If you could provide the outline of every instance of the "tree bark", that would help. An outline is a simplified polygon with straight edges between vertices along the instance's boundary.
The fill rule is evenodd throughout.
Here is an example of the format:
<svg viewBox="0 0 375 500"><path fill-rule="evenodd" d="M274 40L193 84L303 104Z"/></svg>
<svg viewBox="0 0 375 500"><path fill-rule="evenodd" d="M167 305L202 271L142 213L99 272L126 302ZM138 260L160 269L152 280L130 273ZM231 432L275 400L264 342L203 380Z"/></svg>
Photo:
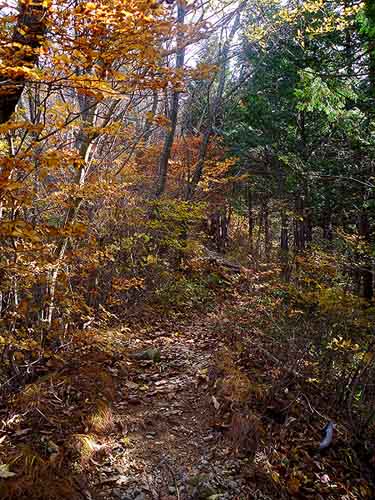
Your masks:
<svg viewBox="0 0 375 500"><path fill-rule="evenodd" d="M268 200L266 200L263 205L264 221L264 245L266 261L269 262L271 258L271 235L270 231L269 210L269 204Z"/></svg>
<svg viewBox="0 0 375 500"><path fill-rule="evenodd" d="M34 66L38 59L38 48L43 44L47 24L48 4L43 0L33 0L31 3L26 0L19 0L19 13L17 22L9 49L9 53L3 56L3 63L7 65L12 70L17 67L25 67L30 68ZM1 93L0 108L0 123L4 123L8 121L15 110L16 106L23 91L26 81L25 73L20 69L20 77L9 76L9 70L5 69L0 72L0 89Z"/></svg>
<svg viewBox="0 0 375 500"><path fill-rule="evenodd" d="M303 196L298 194L295 200L295 210L296 214L294 222L294 248L296 253L304 251L306 246L305 235L304 201Z"/></svg>
<svg viewBox="0 0 375 500"><path fill-rule="evenodd" d="M159 162L158 176L156 186L155 197L160 197L165 191L168 172L168 165L170 160L172 148L176 132L179 107L179 103L180 91L176 90L172 94L172 99L170 115L170 129L165 138L163 148ZM181 29L182 24L184 23L186 11L186 6L185 1L182 0L177 3L177 21L178 25L176 63L176 70L180 70L184 67L185 49L183 41L183 32Z"/></svg>
<svg viewBox="0 0 375 500"><path fill-rule="evenodd" d="M332 215L330 209L327 209L323 214L323 219L322 223L323 229L323 237L325 240L332 241L333 239Z"/></svg>
<svg viewBox="0 0 375 500"><path fill-rule="evenodd" d="M247 188L247 193L248 215L248 231L249 247L249 251L251 255L253 254L254 250L254 224L253 203L253 194L251 188L250 183L248 183Z"/></svg>
<svg viewBox="0 0 375 500"><path fill-rule="evenodd" d="M285 254L288 253L289 249L289 237L288 222L288 218L284 210L282 210L281 215L281 228L280 243L280 247L281 251Z"/></svg>
<svg viewBox="0 0 375 500"><path fill-rule="evenodd" d="M362 297L368 301L371 301L374 295L373 284L373 278L371 258L367 254L364 259L365 261L362 267L361 273L362 289ZM360 216L359 225L359 232L364 241L369 245L371 244L371 229L368 215L367 210L363 210Z"/></svg>

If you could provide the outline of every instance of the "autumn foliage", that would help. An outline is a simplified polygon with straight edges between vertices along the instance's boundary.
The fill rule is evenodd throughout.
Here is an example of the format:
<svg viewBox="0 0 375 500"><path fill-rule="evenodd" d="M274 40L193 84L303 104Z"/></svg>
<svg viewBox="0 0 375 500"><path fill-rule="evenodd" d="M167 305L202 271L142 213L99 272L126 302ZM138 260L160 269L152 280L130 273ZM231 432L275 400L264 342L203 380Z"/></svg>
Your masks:
<svg viewBox="0 0 375 500"><path fill-rule="evenodd" d="M216 2L137 0L95 0L91 2L56 0L4 1L0 15L0 389L4 402L0 443L6 450L0 466L0 493L6 498L23 498L30 487L38 498L82 498L82 487L64 474L75 467L83 474L105 456L122 424L113 405L119 379L127 378L129 365L124 340L141 334L167 318L179 321L215 310L208 337L215 340L213 372L200 374L214 403L213 429L225 433L229 448L257 466L250 481L270 482L264 493L273 497L282 487L284 498L317 498L338 498L345 493L345 476L355 481L348 465L338 471L337 490L316 486L312 442L323 417L339 422L340 446L349 446L348 460L373 472L375 399L372 382L374 375L374 113L375 84L374 15L371 2L267 1ZM372 497L372 485L362 478L354 485L357 498ZM305 439L300 423L316 432L305 450L297 441ZM49 424L42 437L32 433L26 445L22 440L30 429ZM51 428L59 428L59 444L50 436ZM313 468L304 473L304 459ZM296 446L287 450L286 437ZM277 435L277 424L287 427Z"/></svg>

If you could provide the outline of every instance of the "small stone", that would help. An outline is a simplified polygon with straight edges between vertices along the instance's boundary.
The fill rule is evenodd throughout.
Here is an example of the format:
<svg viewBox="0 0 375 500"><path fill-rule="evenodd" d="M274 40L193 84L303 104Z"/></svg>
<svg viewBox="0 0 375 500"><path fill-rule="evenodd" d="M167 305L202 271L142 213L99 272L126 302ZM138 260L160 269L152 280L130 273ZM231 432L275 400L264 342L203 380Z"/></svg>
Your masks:
<svg viewBox="0 0 375 500"><path fill-rule="evenodd" d="M134 500L146 500L145 495L143 493L139 493L135 498Z"/></svg>
<svg viewBox="0 0 375 500"><path fill-rule="evenodd" d="M161 354L159 349L155 348L149 348L147 350L130 354L129 357L135 359L135 360L146 361L152 361L156 363L160 362L161 358Z"/></svg>
<svg viewBox="0 0 375 500"><path fill-rule="evenodd" d="M141 403L141 401L138 397L131 395L129 395L127 399L130 404L132 404L136 405Z"/></svg>
<svg viewBox="0 0 375 500"><path fill-rule="evenodd" d="M131 479L130 476L122 475L120 475L116 481L118 485L124 485L130 482Z"/></svg>
<svg viewBox="0 0 375 500"><path fill-rule="evenodd" d="M235 490L237 490L239 485L234 481L227 481L227 485L230 489Z"/></svg>

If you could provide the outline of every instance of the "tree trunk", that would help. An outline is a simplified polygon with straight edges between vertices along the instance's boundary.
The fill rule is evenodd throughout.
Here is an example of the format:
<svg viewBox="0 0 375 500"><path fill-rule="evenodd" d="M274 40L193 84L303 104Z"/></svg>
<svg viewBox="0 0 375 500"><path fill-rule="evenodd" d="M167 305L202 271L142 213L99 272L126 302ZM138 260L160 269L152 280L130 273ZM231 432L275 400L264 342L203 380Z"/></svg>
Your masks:
<svg viewBox="0 0 375 500"><path fill-rule="evenodd" d="M332 217L331 211L332 210L328 209L323 213L323 219L322 223L323 229L323 237L325 240L332 241L333 239Z"/></svg>
<svg viewBox="0 0 375 500"><path fill-rule="evenodd" d="M283 254L287 254L289 250L289 235L288 222L288 218L284 210L282 210L281 215L281 227L280 244L280 248Z"/></svg>
<svg viewBox="0 0 375 500"><path fill-rule="evenodd" d="M151 137L152 131L152 121L151 119L147 119L145 123L143 134L142 141L145 146L147 146ZM154 115L157 113L157 110L159 102L159 96L157 91L155 90L153 93L153 102L151 110L151 114ZM142 152L138 152L137 154L137 158L139 158L143 156Z"/></svg>
<svg viewBox="0 0 375 500"><path fill-rule="evenodd" d="M192 176L188 183L186 190L186 199L191 200L200 181L202 176L208 149L215 125L216 120L220 109L222 107L224 90L225 86L228 63L228 57L232 41L240 25L241 15L242 10L245 4L242 4L239 8L234 22L232 28L220 54L219 55L219 64L220 70L218 88L216 95L213 100L213 103L209 110L208 117L208 125L203 134L202 140L199 153L199 158Z"/></svg>
<svg viewBox="0 0 375 500"><path fill-rule="evenodd" d="M294 249L296 253L304 252L306 244L305 239L305 234L304 201L303 196L297 194L295 201L295 211L296 213L294 223Z"/></svg>
<svg viewBox="0 0 375 500"><path fill-rule="evenodd" d="M289 262L289 221L285 209L281 209L281 222L280 245L280 249L281 273L282 280L289 281L292 268Z"/></svg>
<svg viewBox="0 0 375 500"><path fill-rule="evenodd" d="M174 90L172 97L172 101L170 115L170 128L165 138L163 148L159 162L158 176L156 186L155 196L160 197L165 191L168 172L168 167L171 155L172 148L176 132L179 106L180 91ZM180 29L185 20L186 8L185 2L182 0L178 2L177 9L177 20L179 27L177 37L176 70L182 69L184 65L185 53L185 48L183 44L183 31Z"/></svg>
<svg viewBox="0 0 375 500"><path fill-rule="evenodd" d="M78 101L82 118L82 126L78 132L75 143L76 148L79 152L82 163L76 175L75 183L80 186L84 185L86 179L88 159L91 151L93 138L86 131L86 129L93 126L95 122L95 114L97 105L97 101L94 97L78 94ZM47 323L48 327L51 327L55 305L55 301L57 280L69 241L69 237L63 237L57 251L57 258L53 269L48 278L48 301L45 318L43 318ZM63 226L64 228L75 221L79 212L83 200L79 197L74 200L73 205L67 209Z"/></svg>
<svg viewBox="0 0 375 500"><path fill-rule="evenodd" d="M373 287L373 275L372 271L371 258L366 254L362 267L361 271L362 291L362 297L368 301L372 300L374 294ZM366 210L363 210L360 216L359 225L359 232L364 241L370 246L371 240L371 229L368 214Z"/></svg>
<svg viewBox="0 0 375 500"><path fill-rule="evenodd" d="M312 218L311 209L307 209L305 213L305 240L307 244L311 243L313 238L313 229Z"/></svg>
<svg viewBox="0 0 375 500"><path fill-rule="evenodd" d="M266 261L269 262L271 258L271 235L270 231L269 212L269 205L268 201L269 200L265 201L263 205L264 229L264 245Z"/></svg>
<svg viewBox="0 0 375 500"><path fill-rule="evenodd" d="M249 249L249 253L253 255L254 249L254 224L253 203L253 194L251 188L250 183L248 183L247 188L247 193L248 215L248 229Z"/></svg>
<svg viewBox="0 0 375 500"><path fill-rule="evenodd" d="M225 208L216 210L211 214L209 224L209 232L212 238L215 245L216 250L220 253L224 252L227 245L228 239L228 229L230 221L230 211L226 206Z"/></svg>
<svg viewBox="0 0 375 500"><path fill-rule="evenodd" d="M259 208L258 219L258 225L257 236L255 244L255 258L258 259L260 254L261 240L262 231L263 227L263 210Z"/></svg>
<svg viewBox="0 0 375 500"><path fill-rule="evenodd" d="M2 61L6 67L0 71L0 87L1 91L0 108L0 123L4 123L9 120L14 111L25 86L26 80L25 74L15 77L9 77L7 68L22 67L30 68L34 66L38 59L38 54L37 49L43 44L47 23L48 4L43 0L33 0L31 3L26 0L19 0L19 13L11 44L10 43L6 53L2 55Z"/></svg>

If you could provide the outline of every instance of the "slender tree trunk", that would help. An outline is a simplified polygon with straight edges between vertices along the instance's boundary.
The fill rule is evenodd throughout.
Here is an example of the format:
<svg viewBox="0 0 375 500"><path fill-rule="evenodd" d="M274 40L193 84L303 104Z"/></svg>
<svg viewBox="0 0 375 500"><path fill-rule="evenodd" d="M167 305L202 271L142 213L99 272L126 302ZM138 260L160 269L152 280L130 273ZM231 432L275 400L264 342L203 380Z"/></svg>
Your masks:
<svg viewBox="0 0 375 500"><path fill-rule="evenodd" d="M212 133L212 128L210 125L204 132L199 152L199 158L191 179L189 181L187 186L187 190L186 197L188 201L192 199L199 182L201 179L207 154L209 144Z"/></svg>
<svg viewBox="0 0 375 500"><path fill-rule="evenodd" d="M289 261L289 221L285 209L281 209L281 221L280 244L280 255L281 267L282 271L281 272L281 276L285 281L289 281L290 277L291 267Z"/></svg>
<svg viewBox="0 0 375 500"><path fill-rule="evenodd" d="M361 277L362 285L362 295L366 300L371 301L374 295L373 284L373 276L371 258L366 255L364 261L362 265ZM367 210L364 209L360 215L359 226L359 232L365 242L370 246L371 240L371 229L368 215Z"/></svg>
<svg viewBox="0 0 375 500"><path fill-rule="evenodd" d="M97 102L93 97L78 94L78 98L82 119L82 126L77 135L76 140L76 148L78 149L82 162L81 166L76 175L75 183L80 186L84 185L87 173L87 165L92 145L93 138L88 135L85 129L94 125ZM50 328L51 327L55 305L55 301L57 280L69 241L69 237L63 237L60 245L57 251L57 258L54 267L49 276L48 283L48 302L45 320ZM76 198L71 207L67 210L63 224L63 227L69 226L75 221L79 212L82 202L82 198Z"/></svg>
<svg viewBox="0 0 375 500"><path fill-rule="evenodd" d="M283 254L287 254L289 250L289 229L288 218L285 212L285 210L281 210L281 227L280 244L280 248Z"/></svg>
<svg viewBox="0 0 375 500"><path fill-rule="evenodd" d="M152 131L152 120L148 119L147 118L144 129L142 141L145 146L147 146L151 137ZM153 93L153 101L151 111L151 115L155 115L157 111L159 102L159 96L157 91L155 90ZM143 156L141 152L140 154L141 158Z"/></svg>
<svg viewBox="0 0 375 500"><path fill-rule="evenodd" d="M171 155L172 148L176 132L179 106L180 91L175 90L172 95L172 99L170 117L170 129L165 138L163 148L159 162L158 176L156 186L155 196L160 197L165 191L168 172L168 167ZM185 49L183 42L183 32L181 29L185 19L186 9L185 0L180 0L177 5L177 21L179 25L177 39L176 70L180 70L184 67Z"/></svg>
<svg viewBox="0 0 375 500"><path fill-rule="evenodd" d="M241 13L244 6L244 2L240 7L238 11L230 33L219 56L219 65L220 67L218 89L216 95L213 100L213 103L209 110L208 117L208 125L203 134L202 140L199 153L199 158L192 176L188 183L186 190L186 199L191 200L200 181L202 176L208 149L218 115L223 103L223 98L225 86L229 52L234 37L240 25L241 17Z"/></svg>
<svg viewBox="0 0 375 500"><path fill-rule="evenodd" d="M253 195L250 184L248 181L247 188L247 193L248 215L248 230L249 250L250 254L253 254L254 250L254 224L253 203Z"/></svg>
<svg viewBox="0 0 375 500"><path fill-rule="evenodd" d="M304 195L303 199L304 207L303 212L304 212L303 216L304 224L304 241L306 245L312 242L313 234L312 212L310 200L309 186L305 181L304 190Z"/></svg>
<svg viewBox="0 0 375 500"><path fill-rule="evenodd" d="M332 218L332 214L330 209L328 209L324 211L323 215L323 219L322 223L323 227L323 238L329 241L333 241L333 235Z"/></svg>
<svg viewBox="0 0 375 500"><path fill-rule="evenodd" d="M305 240L307 244L311 243L313 238L313 229L312 216L311 209L307 209L305 212Z"/></svg>
<svg viewBox="0 0 375 500"><path fill-rule="evenodd" d="M261 238L263 226L263 211L260 207L258 215L258 221L257 236L255 244L255 258L258 259L260 254Z"/></svg>
<svg viewBox="0 0 375 500"><path fill-rule="evenodd" d="M263 207L264 227L264 244L266 261L269 262L271 258L271 234L270 230L269 209L269 203L267 199L264 203Z"/></svg>
<svg viewBox="0 0 375 500"><path fill-rule="evenodd" d="M295 200L295 212L296 214L294 222L294 249L297 254L305 250L306 243L305 238L305 223L304 204L304 200L302 195L298 194Z"/></svg>

